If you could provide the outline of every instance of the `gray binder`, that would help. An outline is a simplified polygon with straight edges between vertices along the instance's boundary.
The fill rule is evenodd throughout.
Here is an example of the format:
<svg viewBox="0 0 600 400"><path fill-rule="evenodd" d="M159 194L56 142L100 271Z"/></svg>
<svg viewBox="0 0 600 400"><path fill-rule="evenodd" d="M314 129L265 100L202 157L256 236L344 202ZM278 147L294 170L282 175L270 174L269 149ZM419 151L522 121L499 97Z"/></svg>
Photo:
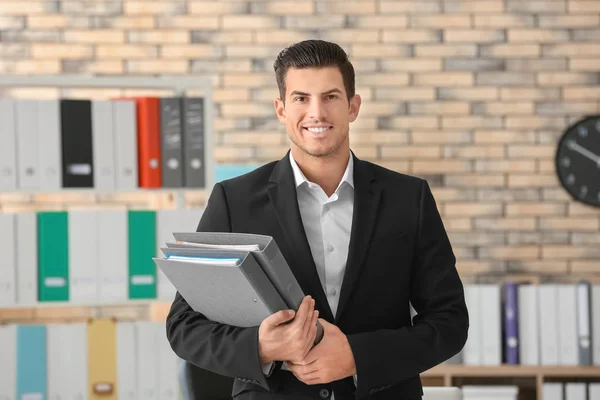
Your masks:
<svg viewBox="0 0 600 400"><path fill-rule="evenodd" d="M96 189L107 190L114 190L116 185L115 170L115 138L113 122L113 105L111 101L101 100L94 100L92 103L92 136L93 142L92 146L93 152L93 162L94 184Z"/></svg>
<svg viewBox="0 0 600 400"><path fill-rule="evenodd" d="M16 139L16 107L15 100L6 98L0 98L0 191L13 191L17 189L17 178Z"/></svg>
<svg viewBox="0 0 600 400"><path fill-rule="evenodd" d="M37 121L38 125L39 167L40 185L40 189L45 190L52 191L61 189L63 185L62 180L62 159L61 136L61 124L60 105L58 100L41 100L37 102L38 110L38 117Z"/></svg>
<svg viewBox="0 0 600 400"><path fill-rule="evenodd" d="M260 266L278 292L284 300L288 308L297 311L305 295L273 238L271 236L251 234L212 232L193 232L191 233L173 233L174 238L179 241L212 245L258 245L259 251L251 251L258 262ZM318 322L317 329L317 337L315 343L320 342L323 334L322 326ZM166 244L170 247L179 247L186 245L170 244Z"/></svg>
<svg viewBox="0 0 600 400"><path fill-rule="evenodd" d="M162 165L162 186L172 188L181 188L184 186L183 163L183 148L181 116L181 103L180 98L160 98L160 124Z"/></svg>
<svg viewBox="0 0 600 400"><path fill-rule="evenodd" d="M258 326L266 318L277 311L287 309L286 304L270 282L256 261L251 253L242 251L226 251L207 249L162 248L163 253L172 255L194 257L225 258L237 258L242 260L234 266L223 266L216 264L200 264L178 260L158 258L153 258L156 264L173 284L181 295L190 305L194 310L202 313L210 320L235 326L244 327Z"/></svg>

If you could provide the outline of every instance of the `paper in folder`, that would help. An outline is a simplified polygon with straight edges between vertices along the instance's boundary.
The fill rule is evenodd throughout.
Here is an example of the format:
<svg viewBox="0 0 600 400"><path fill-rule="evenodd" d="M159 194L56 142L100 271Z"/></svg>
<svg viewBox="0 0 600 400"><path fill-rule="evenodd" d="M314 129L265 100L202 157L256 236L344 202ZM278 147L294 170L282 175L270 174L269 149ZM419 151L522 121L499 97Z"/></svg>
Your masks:
<svg viewBox="0 0 600 400"><path fill-rule="evenodd" d="M167 258L154 258L156 264L173 284L181 295L195 311L201 312L210 320L241 327L257 326L267 317L276 312L285 309L297 310L305 295L273 238L269 236L250 234L205 232L173 233L176 243L167 243L167 248L160 249ZM318 322L316 344L321 340L323 333L322 325Z"/></svg>

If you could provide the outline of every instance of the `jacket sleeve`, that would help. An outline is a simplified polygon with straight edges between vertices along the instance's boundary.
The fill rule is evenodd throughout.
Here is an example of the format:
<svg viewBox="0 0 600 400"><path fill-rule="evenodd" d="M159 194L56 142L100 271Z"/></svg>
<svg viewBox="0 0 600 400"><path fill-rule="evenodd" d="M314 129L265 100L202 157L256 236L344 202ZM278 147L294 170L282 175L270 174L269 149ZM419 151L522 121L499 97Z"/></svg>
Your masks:
<svg viewBox="0 0 600 400"><path fill-rule="evenodd" d="M259 385L269 390L268 379L263 373L259 359L258 350L258 327L242 328L210 321L202 313L194 311L182 296L177 292L166 321L167 337L173 350L179 357L200 368L222 375L234 378L240 378ZM231 225L225 190L221 184L217 183L214 188L196 231L215 232L231 232Z"/></svg>
<svg viewBox="0 0 600 400"><path fill-rule="evenodd" d="M410 289L410 300L418 315L414 317L413 325L395 330L380 330L372 332L347 335L355 359L358 379L357 396L361 398L377 391L385 390L395 384L414 377L448 359L460 351L466 342L469 323L463 287L455 266L456 260L431 191L426 181L422 181L418 223L418 229Z"/></svg>

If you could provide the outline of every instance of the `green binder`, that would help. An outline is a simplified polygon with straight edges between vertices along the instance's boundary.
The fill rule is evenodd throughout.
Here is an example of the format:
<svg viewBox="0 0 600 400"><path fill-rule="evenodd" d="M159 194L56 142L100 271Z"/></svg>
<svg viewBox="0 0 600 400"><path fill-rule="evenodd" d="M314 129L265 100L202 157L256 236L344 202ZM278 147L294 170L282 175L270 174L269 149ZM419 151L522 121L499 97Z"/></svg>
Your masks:
<svg viewBox="0 0 600 400"><path fill-rule="evenodd" d="M67 212L38 212L38 300L42 302L57 301L69 301L69 285L68 216Z"/></svg>
<svg viewBox="0 0 600 400"><path fill-rule="evenodd" d="M128 218L129 267L129 299L155 299L157 290L156 283L156 267L153 259L156 253L156 213L153 211L128 211Z"/></svg>

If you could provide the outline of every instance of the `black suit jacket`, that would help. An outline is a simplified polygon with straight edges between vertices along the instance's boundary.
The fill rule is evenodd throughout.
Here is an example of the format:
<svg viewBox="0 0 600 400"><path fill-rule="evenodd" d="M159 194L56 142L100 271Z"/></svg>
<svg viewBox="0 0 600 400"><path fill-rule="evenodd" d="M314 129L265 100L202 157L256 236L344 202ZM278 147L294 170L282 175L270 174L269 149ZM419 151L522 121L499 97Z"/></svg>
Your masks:
<svg viewBox="0 0 600 400"><path fill-rule="evenodd" d="M167 319L167 335L173 349L180 357L198 367L194 375L206 385L224 379L212 373L234 378L232 395L239 400L328 398L333 389L336 400L365 399L421 399L422 389L419 374L461 351L467 337L468 317L462 284L455 266L455 257L428 184L424 180L394 172L354 157L354 210L348 258L336 316L332 315L314 263L302 223L297 201L294 178L288 155L279 161L267 164L248 174L215 185L197 230L264 234L273 236L304 292L314 298L321 317L338 326L347 336L357 366L358 386L354 385L352 377L322 385L304 385L289 372L280 369L281 362L269 378L263 375L258 354L258 327L240 328L209 321L201 314L192 310L185 300L177 293ZM411 324L409 300L418 313Z"/></svg>

